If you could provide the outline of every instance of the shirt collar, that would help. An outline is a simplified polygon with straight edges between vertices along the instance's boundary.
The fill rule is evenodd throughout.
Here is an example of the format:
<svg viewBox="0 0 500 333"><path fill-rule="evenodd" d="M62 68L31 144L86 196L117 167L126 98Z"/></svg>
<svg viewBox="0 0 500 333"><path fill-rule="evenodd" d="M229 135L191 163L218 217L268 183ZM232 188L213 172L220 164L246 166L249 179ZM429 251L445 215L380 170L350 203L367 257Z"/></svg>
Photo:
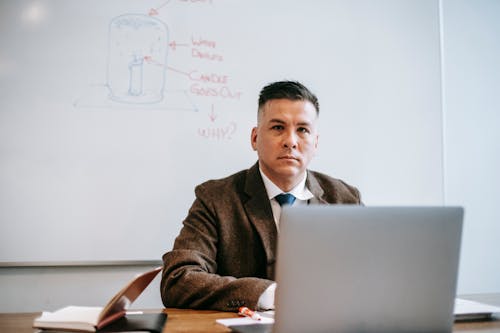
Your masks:
<svg viewBox="0 0 500 333"><path fill-rule="evenodd" d="M287 192L293 195L300 200L308 200L314 197L314 196L305 185L307 176L306 178L307 173L304 171L302 179L291 191ZM276 195L283 193L283 191L267 177L259 166L259 170L265 186L268 197L271 201Z"/></svg>

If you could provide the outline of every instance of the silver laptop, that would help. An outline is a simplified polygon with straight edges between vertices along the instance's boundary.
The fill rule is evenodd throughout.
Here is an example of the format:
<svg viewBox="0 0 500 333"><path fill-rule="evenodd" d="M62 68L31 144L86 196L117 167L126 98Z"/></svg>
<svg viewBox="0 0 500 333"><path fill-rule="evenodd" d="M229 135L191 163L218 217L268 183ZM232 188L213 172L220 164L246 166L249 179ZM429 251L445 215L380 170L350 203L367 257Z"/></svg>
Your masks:
<svg viewBox="0 0 500 333"><path fill-rule="evenodd" d="M453 323L453 306L455 296L463 216L463 209L458 207L394 207L328 206L310 205L285 208L281 214L277 261L277 282L275 323L272 331L277 333L310 332L370 333L441 332L451 332Z"/></svg>

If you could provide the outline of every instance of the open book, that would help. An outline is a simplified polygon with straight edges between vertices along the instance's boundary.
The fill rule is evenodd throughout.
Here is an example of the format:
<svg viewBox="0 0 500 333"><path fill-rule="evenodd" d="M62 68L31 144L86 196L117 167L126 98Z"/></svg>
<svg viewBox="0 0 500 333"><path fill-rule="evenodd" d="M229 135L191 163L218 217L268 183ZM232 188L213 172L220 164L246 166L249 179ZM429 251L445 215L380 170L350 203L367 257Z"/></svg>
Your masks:
<svg viewBox="0 0 500 333"><path fill-rule="evenodd" d="M137 276L122 289L103 307L68 306L53 312L43 312L42 315L34 320L33 327L43 329L55 329L83 331L93 332L124 316L128 308L151 282L161 270L163 267L158 267L150 271L144 273Z"/></svg>
<svg viewBox="0 0 500 333"><path fill-rule="evenodd" d="M454 313L454 317L455 321L480 320L487 320L491 318L494 314L500 314L500 307L466 299L456 298L455 300Z"/></svg>

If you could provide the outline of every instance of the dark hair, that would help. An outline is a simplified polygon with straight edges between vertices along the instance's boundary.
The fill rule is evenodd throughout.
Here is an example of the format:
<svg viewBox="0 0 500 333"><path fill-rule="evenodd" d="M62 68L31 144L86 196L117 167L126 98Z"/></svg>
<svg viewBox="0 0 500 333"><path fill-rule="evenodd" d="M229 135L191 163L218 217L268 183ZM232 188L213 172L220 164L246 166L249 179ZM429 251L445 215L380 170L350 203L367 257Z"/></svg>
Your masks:
<svg viewBox="0 0 500 333"><path fill-rule="evenodd" d="M302 100L308 101L312 103L316 109L317 114L319 114L319 105L317 97L307 88L302 84L296 81L279 81L270 84L264 87L261 91L259 97L258 105L259 111L267 101L275 99Z"/></svg>

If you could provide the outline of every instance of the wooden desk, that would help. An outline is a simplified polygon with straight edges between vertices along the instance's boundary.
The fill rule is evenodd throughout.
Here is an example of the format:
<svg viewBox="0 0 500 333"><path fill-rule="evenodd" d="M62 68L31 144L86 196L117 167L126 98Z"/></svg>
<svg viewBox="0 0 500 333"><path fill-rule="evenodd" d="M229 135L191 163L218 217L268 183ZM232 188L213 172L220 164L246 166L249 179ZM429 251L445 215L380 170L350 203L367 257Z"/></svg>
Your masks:
<svg viewBox="0 0 500 333"><path fill-rule="evenodd" d="M163 333L215 333L230 332L230 330L223 326L216 323L215 320L221 318L237 317L237 314L225 312L178 309L173 309L170 308L162 310L168 313L167 323ZM34 318L40 313L16 313L12 314L0 314L0 333L30 333L37 332L31 326ZM480 322L470 322L454 323L453 332L480 333L500 333L500 319ZM464 298L487 302L494 305L500 306L500 294L482 295L464 296Z"/></svg>
<svg viewBox="0 0 500 333"><path fill-rule="evenodd" d="M201 333L205 332L209 333L230 332L225 326L217 324L215 320L221 318L226 318L237 317L239 316L235 313L201 310L175 309L163 309L169 315L163 333L178 333L182 332ZM32 328L33 319L41 314L39 313L0 313L0 333L33 333L38 331Z"/></svg>

